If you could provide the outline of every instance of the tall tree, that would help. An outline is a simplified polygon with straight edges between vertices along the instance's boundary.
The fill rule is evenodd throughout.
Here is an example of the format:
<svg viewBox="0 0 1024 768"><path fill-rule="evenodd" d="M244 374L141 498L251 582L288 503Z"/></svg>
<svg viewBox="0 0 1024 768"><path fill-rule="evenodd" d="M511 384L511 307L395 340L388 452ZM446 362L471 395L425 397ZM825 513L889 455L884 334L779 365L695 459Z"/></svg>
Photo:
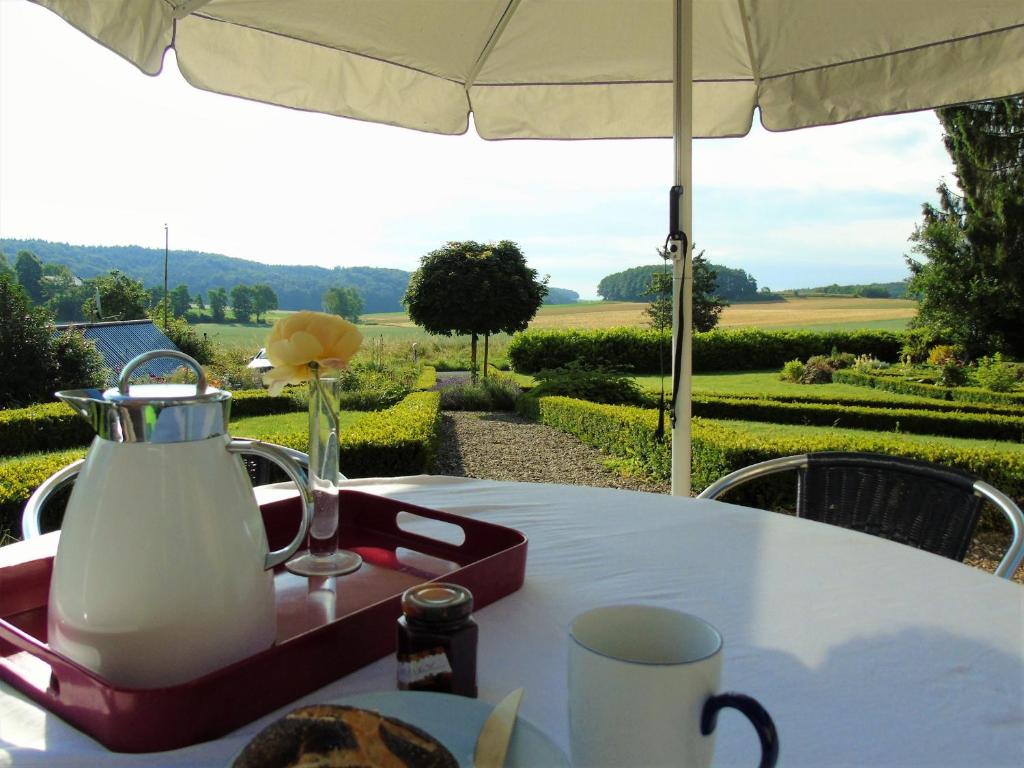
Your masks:
<svg viewBox="0 0 1024 768"><path fill-rule="evenodd" d="M693 306L693 325L695 331L704 332L712 330L717 324L722 310L729 303L716 296L717 269L707 262L702 251L693 257L694 284L692 288ZM666 330L672 327L673 298L672 293L673 280L670 268L652 274L648 294L654 297L646 310L649 324L655 329ZM670 256L665 248L658 248L658 254L667 262Z"/></svg>
<svg viewBox="0 0 1024 768"><path fill-rule="evenodd" d="M170 292L170 309L177 318L186 314L191 304L191 297L187 285L180 284Z"/></svg>
<svg viewBox="0 0 1024 768"><path fill-rule="evenodd" d="M912 235L913 251L925 261L906 257L913 276L907 291L919 295L919 312L914 324L937 338L962 345L971 357L1001 351L1024 358L1024 232L1024 96L941 109L936 112L945 130L944 143L954 163L962 197L944 183L938 188L939 206L923 205L923 222Z"/></svg>
<svg viewBox="0 0 1024 768"><path fill-rule="evenodd" d="M0 250L0 275L5 275L14 278L15 274L9 263L5 254Z"/></svg>
<svg viewBox="0 0 1024 768"><path fill-rule="evenodd" d="M323 309L328 313L335 314L354 323L357 323L364 306L363 300L357 289L351 286L339 286L328 289L324 294L322 300Z"/></svg>
<svg viewBox="0 0 1024 768"><path fill-rule="evenodd" d="M226 290L223 287L209 290L208 296L212 320L220 324L226 320L225 310L228 304L228 298Z"/></svg>
<svg viewBox="0 0 1024 768"><path fill-rule="evenodd" d="M244 323L250 322L253 311L253 294L251 286L240 284L231 289L231 308L237 322Z"/></svg>
<svg viewBox="0 0 1024 768"><path fill-rule="evenodd" d="M12 407L52 401L54 389L102 386L103 380L103 360L93 344L75 332L55 333L52 315L43 308L34 306L23 287L12 280L10 275L0 273L0 405Z"/></svg>
<svg viewBox="0 0 1024 768"><path fill-rule="evenodd" d="M479 336L502 332L511 333L525 329L540 307L547 292L546 280L537 280L537 271L528 267L524 256L517 245L510 241L487 244L466 241L448 243L442 248L432 251L421 258L420 268L413 273L403 300L411 319L430 333L449 336L454 333L470 336L474 378L477 366L477 341Z"/></svg>
<svg viewBox="0 0 1024 768"><path fill-rule="evenodd" d="M32 302L40 305L45 299L42 289L42 282L43 272L41 262L33 253L23 250L17 254L15 269L18 281Z"/></svg>
<svg viewBox="0 0 1024 768"><path fill-rule="evenodd" d="M252 307L255 314L257 325L260 320L260 315L278 308L278 298L276 293L270 285L265 283L252 285Z"/></svg>
<svg viewBox="0 0 1024 768"><path fill-rule="evenodd" d="M127 320L142 319L146 317L146 308L149 302L149 296L143 284L114 269L107 275L98 277L87 282L90 288L90 296L83 304L82 310L86 318L96 318L103 321L114 320ZM97 293L101 302L98 308L96 304Z"/></svg>

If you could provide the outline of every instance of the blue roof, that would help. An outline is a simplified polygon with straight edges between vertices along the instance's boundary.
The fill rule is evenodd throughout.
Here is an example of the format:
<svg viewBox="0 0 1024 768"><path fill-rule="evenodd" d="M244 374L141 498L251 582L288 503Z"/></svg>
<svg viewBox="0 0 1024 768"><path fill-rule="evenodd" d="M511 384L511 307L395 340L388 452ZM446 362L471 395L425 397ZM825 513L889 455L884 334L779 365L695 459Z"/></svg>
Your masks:
<svg viewBox="0 0 1024 768"><path fill-rule="evenodd" d="M141 353L159 349L178 350L173 342L150 320L135 320L130 321L57 325L59 331L75 329L94 342L112 373L106 384L114 385L120 373L130 360ZM163 378L169 376L183 365L182 361L171 358L159 358L148 362L133 371L132 380L148 376Z"/></svg>

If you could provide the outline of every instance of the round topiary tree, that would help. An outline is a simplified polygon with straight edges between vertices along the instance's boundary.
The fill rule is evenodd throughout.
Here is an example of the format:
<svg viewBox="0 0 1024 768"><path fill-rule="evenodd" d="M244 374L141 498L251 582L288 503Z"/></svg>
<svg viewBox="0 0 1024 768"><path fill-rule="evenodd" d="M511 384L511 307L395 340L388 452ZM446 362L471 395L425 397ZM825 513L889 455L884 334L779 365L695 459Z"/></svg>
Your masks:
<svg viewBox="0 0 1024 768"><path fill-rule="evenodd" d="M475 379L478 337L500 332L510 333L525 330L541 305L547 293L546 280L537 280L537 271L528 267L524 256L515 242L503 241L483 245L474 241L450 242L422 257L420 267L411 277L403 301L413 321L430 333L448 336L455 334L470 336L473 374Z"/></svg>

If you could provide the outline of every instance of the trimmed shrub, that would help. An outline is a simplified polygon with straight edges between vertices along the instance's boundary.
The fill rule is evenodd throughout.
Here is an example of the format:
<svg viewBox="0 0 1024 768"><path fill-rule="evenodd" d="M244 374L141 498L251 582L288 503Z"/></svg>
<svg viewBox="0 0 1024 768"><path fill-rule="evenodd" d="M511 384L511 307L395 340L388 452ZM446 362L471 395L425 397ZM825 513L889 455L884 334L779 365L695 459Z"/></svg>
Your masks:
<svg viewBox="0 0 1024 768"><path fill-rule="evenodd" d="M949 388L925 383L907 381L897 376L887 375L868 374L850 370L836 371L833 375L834 382L875 388L898 393L938 399L976 403L988 403L1011 406L1024 406L1024 394L1012 393L991 392L980 388L966 387Z"/></svg>
<svg viewBox="0 0 1024 768"><path fill-rule="evenodd" d="M794 359L784 364L778 378L783 381L787 381L795 383L799 383L803 376L805 369L804 364L798 359Z"/></svg>
<svg viewBox="0 0 1024 768"><path fill-rule="evenodd" d="M69 406L61 401L16 409L0 410L0 456L16 456L28 453L59 450L88 445L95 433L91 426Z"/></svg>
<svg viewBox="0 0 1024 768"><path fill-rule="evenodd" d="M231 418L234 419L277 414L305 410L306 405L288 391L279 395L272 396L265 390L237 390L232 392Z"/></svg>
<svg viewBox="0 0 1024 768"><path fill-rule="evenodd" d="M0 539L7 537L21 538L21 515L24 504L35 490L40 485L50 476L68 464L85 456L86 450L82 449L42 454L37 454L0 461Z"/></svg>
<svg viewBox="0 0 1024 768"><path fill-rule="evenodd" d="M1024 497L1024 453L904 442L893 436L867 432L863 436L833 433L801 436L762 436L706 419L696 418L693 422L692 483L697 492L727 473L753 463L781 456L820 451L858 451L904 456L962 469L987 481L1020 502ZM584 442L626 460L632 468L662 482L670 479L670 441L654 437L657 424L657 410L598 404L558 397L540 399L522 398L520 410L526 416L575 435Z"/></svg>
<svg viewBox="0 0 1024 768"><path fill-rule="evenodd" d="M527 395L531 397L540 397L558 395L601 403L614 404L643 405L647 404L647 397L636 382L630 377L600 368L586 367L578 361L574 361L561 368L540 371L535 375L536 382Z"/></svg>
<svg viewBox="0 0 1024 768"><path fill-rule="evenodd" d="M90 425L69 406L62 402L54 402L17 409L0 410L0 456L17 456L30 453L61 450L88 445L96 434ZM306 406L289 393L271 397L265 390L241 390L232 393L231 419L303 410Z"/></svg>
<svg viewBox="0 0 1024 768"><path fill-rule="evenodd" d="M409 395L401 402L390 408L368 414L350 429L341 430L339 444L339 465L342 473L351 478L374 476L394 476L429 472L436 455L440 414L438 392L417 392ZM287 446L308 453L308 432L302 431L277 432L245 436Z"/></svg>
<svg viewBox="0 0 1024 768"><path fill-rule="evenodd" d="M693 396L692 412L694 416L785 424L799 424L880 431L940 435L944 436L1024 442L1024 415L984 414L916 410L912 408L847 406L838 407L830 404L786 402L770 399L737 398L697 394Z"/></svg>
<svg viewBox="0 0 1024 768"><path fill-rule="evenodd" d="M423 366L412 387L413 391L424 391L429 390L436 386L437 382L437 372L435 367L431 366Z"/></svg>
<svg viewBox="0 0 1024 768"><path fill-rule="evenodd" d="M894 332L874 330L825 332L747 329L727 329L693 334L693 364L695 372L776 369L794 358L805 359L814 355L830 355L833 349L856 355L870 355L881 359L896 360L901 346L902 337ZM616 328L599 330L531 330L513 335L508 348L509 361L517 372L532 374L545 369L560 368L575 360L619 370L649 373L659 371L663 362L671 358L671 333L639 328Z"/></svg>
<svg viewBox="0 0 1024 768"><path fill-rule="evenodd" d="M1003 404L971 403L960 401L937 400L923 397L914 397L910 400L884 399L864 397L842 393L836 393L823 389L809 389L805 392L795 393L774 393L770 395L743 393L702 391L693 397L708 397L740 400L771 401L791 403L817 403L843 407L887 408L945 412L992 414L1010 416L1019 416L1024 415L1019 407Z"/></svg>

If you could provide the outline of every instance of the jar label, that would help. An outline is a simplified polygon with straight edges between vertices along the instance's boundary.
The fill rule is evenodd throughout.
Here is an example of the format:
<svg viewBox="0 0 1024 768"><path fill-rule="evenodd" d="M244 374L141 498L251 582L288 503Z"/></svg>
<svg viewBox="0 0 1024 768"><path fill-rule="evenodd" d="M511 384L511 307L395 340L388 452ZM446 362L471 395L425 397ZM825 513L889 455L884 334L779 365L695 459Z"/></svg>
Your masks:
<svg viewBox="0 0 1024 768"><path fill-rule="evenodd" d="M418 683L431 678L451 675L453 670L443 648L438 648L422 651L400 658L398 662L397 679L400 684L407 685Z"/></svg>

